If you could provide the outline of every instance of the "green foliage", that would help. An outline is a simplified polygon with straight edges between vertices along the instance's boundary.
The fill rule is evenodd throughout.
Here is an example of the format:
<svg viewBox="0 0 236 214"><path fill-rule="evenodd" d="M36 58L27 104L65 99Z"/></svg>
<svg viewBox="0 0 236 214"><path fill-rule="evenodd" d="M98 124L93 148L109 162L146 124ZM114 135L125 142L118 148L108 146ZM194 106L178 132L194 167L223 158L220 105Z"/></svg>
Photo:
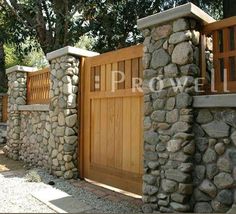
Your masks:
<svg viewBox="0 0 236 214"><path fill-rule="evenodd" d="M88 40L84 40L83 36L86 35L90 38L94 38L93 49L100 52L100 53L136 44L142 41L142 37L136 25L138 19L175 6L189 2L195 3L207 12L212 14L217 18L222 17L222 0L167 0L115 0L64 0L63 2L54 0L44 0L40 1L28 0L5 0L0 4L3 8L4 15L7 20L7 31L12 33L10 37L18 44L24 41L27 36L38 41L42 49L45 54L59 48L69 45L77 45L91 48L91 45L87 45ZM24 51L31 52L34 46L29 46ZM85 41L86 45L82 45L81 41ZM23 51L20 47L21 52Z"/></svg>
<svg viewBox="0 0 236 214"><path fill-rule="evenodd" d="M94 50L100 52L100 53L133 45L143 41L142 40L141 32L137 28L137 19L145 17L152 14L190 2L196 4L208 13L214 16L214 18L218 18L222 17L222 0L217 0L213 1L209 0L167 0L169 1L161 0L128 0L130 1L122 0L113 1L109 0L89 0L86 1L84 13L85 18L88 22L87 31L89 31L92 38L96 38L94 46Z"/></svg>
<svg viewBox="0 0 236 214"><path fill-rule="evenodd" d="M88 21L88 31L90 31L91 36L96 38L96 42L93 50L100 52L104 52L136 44L142 40L140 32L137 28L137 19L150 15L160 10L159 5L161 1L159 0L119 0L115 1L107 0L99 1L101 0L87 0L85 7L85 16Z"/></svg>
<svg viewBox="0 0 236 214"><path fill-rule="evenodd" d="M83 35L85 36L81 36L80 40L75 45L75 47L84 49L88 50L92 50L96 42L96 41L97 40L92 37L88 35Z"/></svg>
<svg viewBox="0 0 236 214"><path fill-rule="evenodd" d="M5 58L6 68L8 68L17 65L21 65L40 68L44 68L44 67L48 66L48 61L47 61L43 52L40 48L33 48L29 53L27 50L26 54L20 53L17 50L16 45L10 44L8 44L4 46L5 50ZM27 45L32 45L33 42L29 42L29 40L27 43L22 45L22 49L28 49Z"/></svg>
<svg viewBox="0 0 236 214"><path fill-rule="evenodd" d="M37 67L39 69L46 67L49 65L47 60L46 59L46 58L42 50L33 50L30 52L24 57L23 62L24 65L32 67Z"/></svg>
<svg viewBox="0 0 236 214"><path fill-rule="evenodd" d="M20 59L18 54L17 56L15 49L16 51L16 46L12 44L6 44L5 46L4 44L5 54L5 65L6 69L11 67L17 65L21 64L22 61Z"/></svg>
<svg viewBox="0 0 236 214"><path fill-rule="evenodd" d="M77 14L81 14L83 10L83 7L85 0L65 0L61 1L55 0L43 0L39 1L31 0L4 0L1 4L5 12L6 11L10 11L10 13L23 27L16 29L24 36L26 31L29 31L29 36L32 38L36 38L45 54L52 51L67 45L74 45L79 39L81 35L84 35L83 26L84 20L82 16L78 15L75 21L74 16ZM16 30L12 32L16 35Z"/></svg>
<svg viewBox="0 0 236 214"><path fill-rule="evenodd" d="M7 88L2 86L0 86L0 93L7 93Z"/></svg>

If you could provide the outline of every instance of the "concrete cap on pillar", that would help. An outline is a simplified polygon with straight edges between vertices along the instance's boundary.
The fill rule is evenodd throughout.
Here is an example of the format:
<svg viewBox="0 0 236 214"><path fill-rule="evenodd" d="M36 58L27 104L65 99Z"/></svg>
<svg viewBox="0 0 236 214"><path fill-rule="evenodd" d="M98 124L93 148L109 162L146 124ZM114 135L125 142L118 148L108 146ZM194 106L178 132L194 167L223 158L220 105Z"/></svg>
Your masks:
<svg viewBox="0 0 236 214"><path fill-rule="evenodd" d="M49 61L54 59L60 57L67 55L71 55L85 57L91 57L99 55L99 53L86 50L82 49L69 46L62 48L47 54L47 60L49 60Z"/></svg>
<svg viewBox="0 0 236 214"><path fill-rule="evenodd" d="M200 21L205 25L216 21L214 19L198 7L192 3L188 3L183 5L164 11L147 17L138 20L138 29L144 29L149 27L158 25L180 18L187 17L194 18Z"/></svg>
<svg viewBox="0 0 236 214"><path fill-rule="evenodd" d="M12 67L11 67L7 69L6 70L6 74L10 74L10 73L19 71L20 72L35 72L39 70L35 67L30 67L17 65Z"/></svg>

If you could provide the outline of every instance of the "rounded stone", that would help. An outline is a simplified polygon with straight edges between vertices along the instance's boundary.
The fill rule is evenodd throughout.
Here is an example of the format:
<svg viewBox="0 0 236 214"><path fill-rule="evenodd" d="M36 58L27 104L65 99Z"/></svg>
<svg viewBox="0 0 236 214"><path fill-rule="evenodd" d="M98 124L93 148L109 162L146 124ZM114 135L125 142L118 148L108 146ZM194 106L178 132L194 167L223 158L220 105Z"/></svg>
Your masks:
<svg viewBox="0 0 236 214"><path fill-rule="evenodd" d="M154 195L158 192L159 188L155 186L149 185L145 183L143 185L143 193L147 195L151 195L150 196Z"/></svg>
<svg viewBox="0 0 236 214"><path fill-rule="evenodd" d="M172 31L172 25L161 25L163 26L159 26L153 29L151 33L152 39L157 41L158 40L168 37L171 33Z"/></svg>
<svg viewBox="0 0 236 214"><path fill-rule="evenodd" d="M177 182L165 179L163 180L162 181L161 186L163 190L167 193L172 193L176 191L178 186L177 183Z"/></svg>
<svg viewBox="0 0 236 214"><path fill-rule="evenodd" d="M211 163L216 161L217 157L216 152L212 149L210 148L209 147L203 156L203 161L206 163Z"/></svg>
<svg viewBox="0 0 236 214"><path fill-rule="evenodd" d="M180 150L183 142L182 140L177 139L175 140L170 140L167 144L167 150L170 152L176 152Z"/></svg>
<svg viewBox="0 0 236 214"><path fill-rule="evenodd" d="M164 67L164 73L165 77L171 77L169 78L173 77L176 77L178 74L178 69L176 65L177 64L170 64Z"/></svg>
<svg viewBox="0 0 236 214"><path fill-rule="evenodd" d="M208 164L206 170L207 179L208 177L211 181L218 172L218 169L216 164L214 163L212 164Z"/></svg>
<svg viewBox="0 0 236 214"><path fill-rule="evenodd" d="M64 126L65 124L65 118L64 113L60 112L58 116L58 123L60 126Z"/></svg>
<svg viewBox="0 0 236 214"><path fill-rule="evenodd" d="M177 32L171 35L169 41L170 44L175 44L186 41L190 40L192 38L192 34L189 30L187 31Z"/></svg>
<svg viewBox="0 0 236 214"><path fill-rule="evenodd" d="M64 155L63 159L65 160L63 161L70 162L72 160L72 156L70 155Z"/></svg>
<svg viewBox="0 0 236 214"><path fill-rule="evenodd" d="M166 112L161 110L157 110L159 111L154 111L151 116L151 119L157 122L164 122L165 120Z"/></svg>
<svg viewBox="0 0 236 214"><path fill-rule="evenodd" d="M200 110L198 113L198 115L196 121L201 124L203 124L211 122L213 119L213 117L211 113L208 109L202 109L204 110Z"/></svg>
<svg viewBox="0 0 236 214"><path fill-rule="evenodd" d="M159 49L153 52L151 63L151 67L154 69L157 69L155 68L166 66L170 61L170 55L162 48L160 49Z"/></svg>
<svg viewBox="0 0 236 214"><path fill-rule="evenodd" d="M211 205L215 213L226 213L229 209L229 207L220 202L216 200L213 200L211 203Z"/></svg>
<svg viewBox="0 0 236 214"><path fill-rule="evenodd" d="M155 184L157 180L155 176L147 174L146 174L144 175L143 176L143 181L150 185L155 185Z"/></svg>
<svg viewBox="0 0 236 214"><path fill-rule="evenodd" d="M231 168L232 168L230 161L226 158L224 157L222 157L218 159L217 163L217 167L218 167L220 171L227 172L231 172Z"/></svg>
<svg viewBox="0 0 236 214"><path fill-rule="evenodd" d="M218 155L220 155L224 154L225 150L225 146L224 143L219 143L215 145L215 151L216 151Z"/></svg>
<svg viewBox="0 0 236 214"><path fill-rule="evenodd" d="M76 125L77 121L77 115L76 114L66 117L66 125L71 128L72 128Z"/></svg>
<svg viewBox="0 0 236 214"><path fill-rule="evenodd" d="M189 94L185 93L181 93L177 95L176 100L176 104L177 108L186 108L190 106L191 106L193 99Z"/></svg>
<svg viewBox="0 0 236 214"><path fill-rule="evenodd" d="M66 171L64 175L64 178L67 179L72 179L73 177L73 173L70 169L69 171Z"/></svg>
<svg viewBox="0 0 236 214"><path fill-rule="evenodd" d="M226 205L232 205L233 201L233 192L230 190L223 190L219 192L217 196L217 200L222 203Z"/></svg>
<svg viewBox="0 0 236 214"><path fill-rule="evenodd" d="M220 173L214 177L214 183L219 189L223 189L232 187L232 186L234 182L234 181L231 175L227 173L223 172L221 173Z"/></svg>
<svg viewBox="0 0 236 214"><path fill-rule="evenodd" d="M150 161L148 164L148 166L149 168L154 170L158 168L160 165L161 164L157 161Z"/></svg>
<svg viewBox="0 0 236 214"><path fill-rule="evenodd" d="M198 202L200 203L196 203L194 208L194 212L197 213L212 213L213 210L212 209L211 205L209 203L205 202Z"/></svg>
<svg viewBox="0 0 236 214"><path fill-rule="evenodd" d="M159 141L159 137L157 133L153 131L147 131L149 132L145 132L144 137L144 141L149 144L154 144L154 145L158 143Z"/></svg>
<svg viewBox="0 0 236 214"><path fill-rule="evenodd" d="M188 42L184 42L179 44L174 48L172 55L172 62L177 64L179 65L183 65L188 64L193 62L193 50L191 44Z"/></svg>
<svg viewBox="0 0 236 214"><path fill-rule="evenodd" d="M60 152L57 156L57 159L60 161L64 160L63 159L63 157L61 153Z"/></svg>
<svg viewBox="0 0 236 214"><path fill-rule="evenodd" d="M200 184L199 188L200 190L208 195L213 198L215 197L217 193L217 189L215 185L211 182L209 180L205 180Z"/></svg>
<svg viewBox="0 0 236 214"><path fill-rule="evenodd" d="M59 163L57 159L53 159L52 163L54 167L55 165L56 167L59 166Z"/></svg>
<svg viewBox="0 0 236 214"><path fill-rule="evenodd" d="M186 30L190 28L189 23L186 19L182 18L179 19L178 18L175 22L174 20L173 27L173 31L176 32Z"/></svg>
<svg viewBox="0 0 236 214"><path fill-rule="evenodd" d="M52 155L52 159L53 158L57 157L58 153L58 150L54 149L52 152L51 157Z"/></svg>

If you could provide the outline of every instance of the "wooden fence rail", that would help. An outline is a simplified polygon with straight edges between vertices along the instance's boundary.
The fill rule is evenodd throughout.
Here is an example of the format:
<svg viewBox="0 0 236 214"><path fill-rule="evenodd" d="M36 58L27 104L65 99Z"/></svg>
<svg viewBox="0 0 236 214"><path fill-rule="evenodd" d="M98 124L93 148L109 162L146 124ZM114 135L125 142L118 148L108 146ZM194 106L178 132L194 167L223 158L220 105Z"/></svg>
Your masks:
<svg viewBox="0 0 236 214"><path fill-rule="evenodd" d="M8 118L8 96L6 95L5 94L2 98L2 121L3 123L7 122Z"/></svg>
<svg viewBox="0 0 236 214"><path fill-rule="evenodd" d="M208 37L212 36L213 42L213 61L215 73L215 87L219 94L220 93L224 92L224 80L227 75L227 85L228 85L227 89L231 92L236 92L236 17L232 17L230 18L215 22L205 26L204 31L204 35Z"/></svg>
<svg viewBox="0 0 236 214"><path fill-rule="evenodd" d="M50 77L49 72L49 68L46 68L37 72L32 73L28 73L27 80L27 103L28 105L35 104L47 104L49 103L49 99L50 81L49 82Z"/></svg>

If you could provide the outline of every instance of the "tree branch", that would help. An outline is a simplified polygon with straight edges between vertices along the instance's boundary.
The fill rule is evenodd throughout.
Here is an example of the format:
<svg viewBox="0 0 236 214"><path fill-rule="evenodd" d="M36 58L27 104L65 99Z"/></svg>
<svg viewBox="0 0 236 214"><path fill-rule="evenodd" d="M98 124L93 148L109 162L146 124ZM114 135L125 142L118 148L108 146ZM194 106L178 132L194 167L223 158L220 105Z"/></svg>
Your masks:
<svg viewBox="0 0 236 214"><path fill-rule="evenodd" d="M30 29L34 29L34 26L33 26L29 23L24 20L15 9L15 8L10 5L7 0L3 0L3 3L1 5L6 12L7 12L6 6L13 14L14 15L15 15L18 20L23 24L30 28Z"/></svg>
<svg viewBox="0 0 236 214"><path fill-rule="evenodd" d="M42 5L46 15L48 22L49 31L51 36L54 36L52 34L53 30L50 16L48 8L45 0L42 0Z"/></svg>
<svg viewBox="0 0 236 214"><path fill-rule="evenodd" d="M38 25L34 22L34 18L32 16L28 16L28 12L27 14L26 12L22 6L22 5L17 3L17 0L9 0L12 6L11 6L8 4L13 10L18 11L19 11L19 14L18 14L22 19L23 17L23 21L25 19L28 24L33 28L36 28L34 27ZM7 2L6 0L3 1Z"/></svg>

